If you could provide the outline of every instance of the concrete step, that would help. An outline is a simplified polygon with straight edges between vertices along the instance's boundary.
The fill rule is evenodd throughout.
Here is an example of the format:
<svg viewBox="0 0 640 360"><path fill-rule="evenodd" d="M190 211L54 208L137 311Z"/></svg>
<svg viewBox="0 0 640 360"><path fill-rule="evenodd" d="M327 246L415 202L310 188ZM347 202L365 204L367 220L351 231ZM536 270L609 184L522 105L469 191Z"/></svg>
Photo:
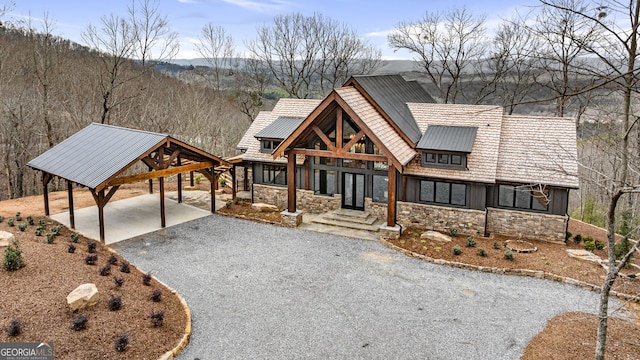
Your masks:
<svg viewBox="0 0 640 360"><path fill-rule="evenodd" d="M353 213L353 210L350 210L350 213L346 213L342 211L333 211L322 215L321 217L327 220L346 222L359 224L372 225L377 219L374 215L361 211L357 211L358 214Z"/></svg>
<svg viewBox="0 0 640 360"><path fill-rule="evenodd" d="M312 221L315 223L335 226L342 227L359 230L364 230L368 231L377 232L384 222L373 217L374 221L370 223L355 222L351 221L346 221L332 218L328 218L321 216Z"/></svg>

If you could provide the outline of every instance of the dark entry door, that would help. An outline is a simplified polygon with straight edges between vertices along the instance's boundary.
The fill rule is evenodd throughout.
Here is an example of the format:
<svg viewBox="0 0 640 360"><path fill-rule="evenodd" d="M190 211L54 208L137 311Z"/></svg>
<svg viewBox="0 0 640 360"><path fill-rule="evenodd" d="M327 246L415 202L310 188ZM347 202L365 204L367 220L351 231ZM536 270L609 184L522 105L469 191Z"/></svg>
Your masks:
<svg viewBox="0 0 640 360"><path fill-rule="evenodd" d="M364 210L365 182L365 175L345 172L342 179L342 188L343 192L342 197L342 207L344 208L358 210Z"/></svg>

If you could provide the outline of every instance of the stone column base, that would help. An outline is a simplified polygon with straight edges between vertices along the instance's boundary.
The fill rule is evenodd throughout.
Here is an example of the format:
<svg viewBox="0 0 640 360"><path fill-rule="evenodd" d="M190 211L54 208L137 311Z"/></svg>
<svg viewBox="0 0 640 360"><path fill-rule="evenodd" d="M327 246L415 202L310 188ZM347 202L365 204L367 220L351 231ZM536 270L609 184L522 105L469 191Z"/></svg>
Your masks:
<svg viewBox="0 0 640 360"><path fill-rule="evenodd" d="M293 227L297 227L298 226L302 223L303 215L303 211L299 210L293 213L289 212L286 210L281 212L281 216L283 224L287 226Z"/></svg>
<svg viewBox="0 0 640 360"><path fill-rule="evenodd" d="M380 234L380 238L383 239L398 239L402 232L402 228L400 225L396 225L392 227L385 225L384 225L379 228Z"/></svg>

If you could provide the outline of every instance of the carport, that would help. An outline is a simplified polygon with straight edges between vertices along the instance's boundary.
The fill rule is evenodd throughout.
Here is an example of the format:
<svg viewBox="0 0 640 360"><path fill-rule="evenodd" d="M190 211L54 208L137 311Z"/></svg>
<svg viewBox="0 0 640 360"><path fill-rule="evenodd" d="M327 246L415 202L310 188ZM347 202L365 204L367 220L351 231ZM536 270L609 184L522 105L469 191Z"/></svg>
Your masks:
<svg viewBox="0 0 640 360"><path fill-rule="evenodd" d="M211 212L215 212L215 193L214 188L220 174L230 168L230 164L224 160L165 134L144 131L107 125L93 123L86 127L29 162L28 166L36 170L42 171L42 179L45 215L49 217L48 185L54 176L66 180L69 200L69 220L71 228L75 229L73 201L73 183L89 189L97 205L98 213L100 240L105 241L104 207L122 184L149 180L149 193L153 192L152 180L158 178L160 195L160 214L162 227L166 227L164 189L164 177L178 174L178 203L182 202L182 173L198 171L211 182ZM134 166L141 161L143 166Z"/></svg>

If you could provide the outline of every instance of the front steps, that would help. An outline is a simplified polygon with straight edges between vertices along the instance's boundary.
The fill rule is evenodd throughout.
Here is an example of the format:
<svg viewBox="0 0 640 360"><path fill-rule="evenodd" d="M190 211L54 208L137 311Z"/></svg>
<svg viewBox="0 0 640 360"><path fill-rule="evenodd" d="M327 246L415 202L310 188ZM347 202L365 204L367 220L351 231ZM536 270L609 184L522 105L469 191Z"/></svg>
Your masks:
<svg viewBox="0 0 640 360"><path fill-rule="evenodd" d="M313 223L340 227L358 230L362 230L372 232L378 232L381 226L385 223L372 214L364 211L351 210L347 209L339 209L318 215L313 221Z"/></svg>

